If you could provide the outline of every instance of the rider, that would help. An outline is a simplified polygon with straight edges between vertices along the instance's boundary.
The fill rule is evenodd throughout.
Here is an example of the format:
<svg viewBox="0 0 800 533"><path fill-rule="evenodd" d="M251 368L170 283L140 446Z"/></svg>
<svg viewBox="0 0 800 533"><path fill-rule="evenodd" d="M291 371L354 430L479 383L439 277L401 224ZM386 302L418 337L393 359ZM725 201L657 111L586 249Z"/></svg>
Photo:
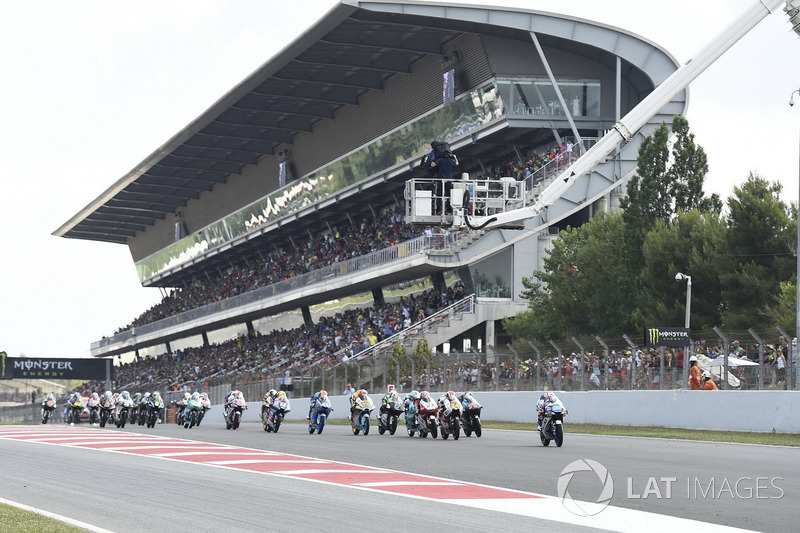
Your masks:
<svg viewBox="0 0 800 533"><path fill-rule="evenodd" d="M124 389L117 399L116 406L116 417L119 421L120 414L123 408L125 403L131 401L131 397L128 391Z"/></svg>
<svg viewBox="0 0 800 533"><path fill-rule="evenodd" d="M42 401L42 410L48 410L52 413L56 407L57 401L53 392L45 394ZM51 406L49 408L47 404L49 402L51 402Z"/></svg>
<svg viewBox="0 0 800 533"><path fill-rule="evenodd" d="M364 400L368 399L368 392L364 389L359 389L349 398L350 402L350 414L347 420L352 420L355 412L357 402L360 400Z"/></svg>
<svg viewBox="0 0 800 533"><path fill-rule="evenodd" d="M437 401L438 406L440 411L445 418L450 416L452 409L452 403L458 402L454 391L448 391L440 397Z"/></svg>
<svg viewBox="0 0 800 533"><path fill-rule="evenodd" d="M689 373L690 375L689 380L690 390L699 390L702 388L701 371L698 365L698 361L697 356L693 355L689 357L690 367Z"/></svg>
<svg viewBox="0 0 800 533"><path fill-rule="evenodd" d="M270 389L264 396L262 405L261 414L262 420L264 420L264 415L268 413L272 405L276 399L278 394L275 389Z"/></svg>
<svg viewBox="0 0 800 533"><path fill-rule="evenodd" d="M70 421L70 425L74 425L74 421L76 417L79 419L82 412L82 399L81 395L77 392L72 392L68 397L66 409L67 417Z"/></svg>
<svg viewBox="0 0 800 533"><path fill-rule="evenodd" d="M541 429L544 413L547 406L552 405L561 405L563 408L563 404L554 393L550 392L546 392L542 394L537 402L537 406L536 406L538 415L537 430L541 431Z"/></svg>
<svg viewBox="0 0 800 533"><path fill-rule="evenodd" d="M323 389L311 396L310 401L309 414L308 412L307 420L311 420L313 411L314 411L316 405L316 401L319 400L322 402L327 400L328 396L327 391Z"/></svg>
<svg viewBox="0 0 800 533"><path fill-rule="evenodd" d="M224 406L224 410L225 419L228 419L231 411L231 405L238 400L242 401L246 410L247 406L242 393L240 390L233 390L228 393L225 399ZM187 392L187 397L189 396Z"/></svg>
<svg viewBox="0 0 800 533"><path fill-rule="evenodd" d="M703 381L703 385L701 390L719 390L716 384L712 378L712 374L707 370L702 372L701 377Z"/></svg>
<svg viewBox="0 0 800 533"><path fill-rule="evenodd" d="M380 409L380 414L387 414L388 410L394 408L395 404L400 402L399 395L393 387L382 397L382 401Z"/></svg>

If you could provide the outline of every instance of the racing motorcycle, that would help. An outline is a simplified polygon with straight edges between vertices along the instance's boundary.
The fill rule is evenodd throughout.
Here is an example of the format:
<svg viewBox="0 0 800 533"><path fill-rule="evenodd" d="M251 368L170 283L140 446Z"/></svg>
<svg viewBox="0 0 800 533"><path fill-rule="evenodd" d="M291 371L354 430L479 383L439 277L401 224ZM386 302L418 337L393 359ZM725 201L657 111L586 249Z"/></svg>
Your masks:
<svg viewBox="0 0 800 533"><path fill-rule="evenodd" d="M68 400L66 421L72 425L80 423L81 417L84 407L81 397L75 395Z"/></svg>
<svg viewBox="0 0 800 533"><path fill-rule="evenodd" d="M134 403L133 399L129 397L125 398L120 397L121 398L117 401L121 403L121 408L115 425L119 428L124 428L128 420L130 414L130 410L134 407Z"/></svg>
<svg viewBox="0 0 800 533"><path fill-rule="evenodd" d="M161 412L164 407L163 400L159 397L152 396L148 398L147 415L147 424L146 424L148 428L154 428L158 421L161 415Z"/></svg>
<svg viewBox="0 0 800 533"><path fill-rule="evenodd" d="M351 415L351 426L353 434L358 435L361 431L365 436L369 434L370 424L370 413L374 408L374 404L370 397L366 394L361 395L363 396L353 398L353 409Z"/></svg>
<svg viewBox="0 0 800 533"><path fill-rule="evenodd" d="M397 393L393 393L389 398L387 403L382 406L378 421L379 425L378 428L379 434L383 435L388 430L390 435L394 435L398 424L399 416L403 413L404 408L399 396Z"/></svg>
<svg viewBox="0 0 800 533"><path fill-rule="evenodd" d="M104 396L101 399L99 416L100 420L100 427L105 427L106 423L110 420L111 424L115 423L115 408L113 403L108 397Z"/></svg>
<svg viewBox="0 0 800 533"><path fill-rule="evenodd" d="M481 437L482 431L480 416L482 406L473 398L471 394L464 394L462 397L462 410L461 423L465 436L470 437L474 431L476 437Z"/></svg>
<svg viewBox="0 0 800 533"><path fill-rule="evenodd" d="M42 419L42 424L46 424L54 411L55 411L56 407L56 402L51 399L46 399L42 406L42 411L41 415Z"/></svg>
<svg viewBox="0 0 800 533"><path fill-rule="evenodd" d="M99 410L100 412L100 399L98 393L94 393L87 402L87 406L89 411L89 421L90 425L94 426L95 424L99 425L100 417Z"/></svg>
<svg viewBox="0 0 800 533"><path fill-rule="evenodd" d="M265 413L263 420L264 431L277 433L286 414L291 412L290 403L283 390L278 396Z"/></svg>
<svg viewBox="0 0 800 533"><path fill-rule="evenodd" d="M460 436L460 421L463 409L461 404L454 396L452 399L445 397L444 402L450 402L451 411L447 415L445 409L440 409L438 415L439 415L438 419L441 431L441 436L445 441L451 434L454 440L458 440Z"/></svg>
<svg viewBox="0 0 800 533"><path fill-rule="evenodd" d="M203 410L201 402L199 398L191 397L187 402L184 412L183 418L184 422L184 428L193 428L198 422L198 418L202 415ZM239 425L237 419L236 428Z"/></svg>
<svg viewBox="0 0 800 533"><path fill-rule="evenodd" d="M201 405L203 410L199 413L196 423L197 426L199 426L203 419L207 411L211 410L211 404L209 399L207 393L201 393L200 398Z"/></svg>
<svg viewBox="0 0 800 533"><path fill-rule="evenodd" d="M234 399L228 407L228 413L226 417L226 429L230 430L231 429L235 430L239 427L243 412L246 407L246 402L241 399Z"/></svg>
<svg viewBox="0 0 800 533"><path fill-rule="evenodd" d="M551 441L555 441L557 447L561 447L563 443L563 418L567 413L563 406L556 403L554 404L546 405L543 417L540 433L540 439L543 446L548 446Z"/></svg>
<svg viewBox="0 0 800 533"><path fill-rule="evenodd" d="M308 430L310 435L316 431L317 434L321 434L325 426L328 417L333 410L330 400L327 398L321 401L318 397L315 401L309 420L309 425Z"/></svg>
<svg viewBox="0 0 800 533"><path fill-rule="evenodd" d="M425 438L430 434L435 439L438 435L437 418L438 407L436 403L427 391L423 391L418 399L410 403L406 415L406 422L408 435L413 437L416 432L420 437Z"/></svg>

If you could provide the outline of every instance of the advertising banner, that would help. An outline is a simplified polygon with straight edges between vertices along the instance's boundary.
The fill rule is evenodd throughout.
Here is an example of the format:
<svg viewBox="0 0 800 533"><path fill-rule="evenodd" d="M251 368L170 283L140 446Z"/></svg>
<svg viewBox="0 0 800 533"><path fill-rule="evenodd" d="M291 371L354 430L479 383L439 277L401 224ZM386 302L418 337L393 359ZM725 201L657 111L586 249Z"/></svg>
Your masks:
<svg viewBox="0 0 800 533"><path fill-rule="evenodd" d="M644 338L644 346L686 346L690 344L690 329L682 327L653 327L645 329Z"/></svg>
<svg viewBox="0 0 800 533"><path fill-rule="evenodd" d="M6 352L0 352L0 379L65 379L106 380L106 367L111 365L111 360L97 359L51 358L16 358L8 357Z"/></svg>

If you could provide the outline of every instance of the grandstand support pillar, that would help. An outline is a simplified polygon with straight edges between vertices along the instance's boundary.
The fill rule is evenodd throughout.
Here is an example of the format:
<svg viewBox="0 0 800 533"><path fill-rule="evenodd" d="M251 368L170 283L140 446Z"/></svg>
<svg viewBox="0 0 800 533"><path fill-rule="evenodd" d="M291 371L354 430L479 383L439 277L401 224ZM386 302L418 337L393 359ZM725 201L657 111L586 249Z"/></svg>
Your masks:
<svg viewBox="0 0 800 533"><path fill-rule="evenodd" d="M311 327L314 325L310 311L310 308L307 306L303 306L301 309L303 320L306 327Z"/></svg>
<svg viewBox="0 0 800 533"><path fill-rule="evenodd" d="M440 272L435 272L431 274L431 281L434 289L443 293L447 291L447 286L445 281L443 272L439 271Z"/></svg>
<svg viewBox="0 0 800 533"><path fill-rule="evenodd" d="M385 300L383 292L381 287L377 287L372 289L372 293L374 305L381 308L385 307Z"/></svg>
<svg viewBox="0 0 800 533"><path fill-rule="evenodd" d="M487 320L485 323L485 333L484 344L487 348L486 352L488 357L489 352L488 347L496 345L496 339L495 322L492 320ZM498 358L495 351L495 358ZM489 362L487 358L487 363Z"/></svg>
<svg viewBox="0 0 800 533"><path fill-rule="evenodd" d="M252 321L248 320L247 322L246 320L246 324L248 335L248 337L254 337L256 332Z"/></svg>
<svg viewBox="0 0 800 533"><path fill-rule="evenodd" d="M169 342L166 342L165 345L167 354L171 356L172 352L171 346Z"/></svg>
<svg viewBox="0 0 800 533"><path fill-rule="evenodd" d="M204 347L208 347L210 344L208 338L207 332L202 332L201 337L202 335L203 345Z"/></svg>

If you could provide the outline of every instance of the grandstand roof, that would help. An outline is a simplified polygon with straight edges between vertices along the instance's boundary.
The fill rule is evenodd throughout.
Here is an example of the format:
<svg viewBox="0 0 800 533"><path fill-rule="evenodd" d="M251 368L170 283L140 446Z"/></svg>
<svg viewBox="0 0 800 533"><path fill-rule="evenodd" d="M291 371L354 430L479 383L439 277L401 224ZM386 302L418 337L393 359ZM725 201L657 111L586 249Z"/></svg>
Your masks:
<svg viewBox="0 0 800 533"><path fill-rule="evenodd" d="M317 121L333 118L337 110L346 105L357 105L361 96L368 91L381 91L386 81L395 74L411 72L411 64L428 55L442 55L445 43L465 33L493 35L529 40L533 30L547 46L585 55L591 53L593 60L613 68L617 56L625 56L640 69L645 53L644 40L638 37L622 43L618 38L624 31L569 17L514 9L391 1L363 2L346 0L333 7L322 19L243 81L54 232L56 236L124 244L141 231L185 207L189 201L240 172L248 165L255 165L261 155L277 153L281 146L291 145L294 135L311 131ZM661 81L641 78L640 90L644 91Z"/></svg>

